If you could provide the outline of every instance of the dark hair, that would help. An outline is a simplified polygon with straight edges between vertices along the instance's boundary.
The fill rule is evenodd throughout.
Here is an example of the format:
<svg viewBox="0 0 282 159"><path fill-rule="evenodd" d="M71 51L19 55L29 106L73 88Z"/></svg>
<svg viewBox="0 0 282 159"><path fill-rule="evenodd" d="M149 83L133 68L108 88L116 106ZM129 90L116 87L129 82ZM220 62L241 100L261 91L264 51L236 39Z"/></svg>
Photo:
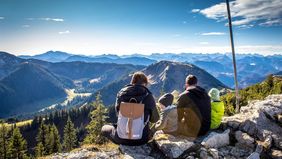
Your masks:
<svg viewBox="0 0 282 159"><path fill-rule="evenodd" d="M165 106L166 107L167 107L171 105L172 105L174 98L174 97L171 93L167 93L165 94L159 98L158 102Z"/></svg>
<svg viewBox="0 0 282 159"><path fill-rule="evenodd" d="M131 82L131 84L138 84L142 85L143 84L147 85L148 84L148 80L146 75L142 72L135 72L132 77Z"/></svg>
<svg viewBox="0 0 282 159"><path fill-rule="evenodd" d="M190 74L190 76L189 74L186 78L186 84L191 85L196 85L198 81L198 78L197 80L196 76Z"/></svg>

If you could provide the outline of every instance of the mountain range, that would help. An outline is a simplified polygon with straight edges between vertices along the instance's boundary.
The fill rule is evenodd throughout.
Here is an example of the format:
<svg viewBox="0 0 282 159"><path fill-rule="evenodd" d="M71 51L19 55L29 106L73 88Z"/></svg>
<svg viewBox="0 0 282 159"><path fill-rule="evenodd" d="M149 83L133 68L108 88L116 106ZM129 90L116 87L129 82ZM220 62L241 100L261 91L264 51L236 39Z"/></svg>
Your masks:
<svg viewBox="0 0 282 159"><path fill-rule="evenodd" d="M92 93L108 84L117 80L133 71L143 69L143 66L125 64L103 63L70 62L62 62L54 63L33 59L22 59L13 55L4 52L0 52L0 118L5 117L38 111L45 107L60 103L69 98L74 98L72 97L68 97L67 92L74 89L74 93Z"/></svg>
<svg viewBox="0 0 282 159"><path fill-rule="evenodd" d="M20 56L28 59L32 58L35 59L46 60L50 62L68 62L72 61L91 62L108 63L127 64L140 65L147 66L156 62L165 60L170 61L189 63L193 64L205 70L221 81L223 83L229 87L234 88L233 68L232 63L232 58L231 54L221 54L217 53L213 54L185 53L178 54L170 53L166 53L162 54L158 53L154 53L149 55L136 54L128 55L124 55L120 56L112 54L106 54L94 56L78 55L73 54L54 51L50 51L43 54L32 56ZM282 55L278 55L264 56L257 54L237 54L236 57L238 77L238 82L241 89L261 81L266 78L266 76L270 74L274 74L282 70Z"/></svg>
<svg viewBox="0 0 282 159"><path fill-rule="evenodd" d="M99 91L106 106L111 105L115 102L115 97L118 91L129 82L133 72L141 70L147 74L150 79L151 83L149 87L157 99L161 92L170 92L174 90L183 91L185 77L189 74L195 74L199 79L199 84L207 90L213 87L220 88L233 88L233 77L232 58L227 54L190 54L186 53L178 54L160 54L156 53L149 55L140 55L138 54L119 56L111 54L94 56L75 55L68 53L51 51L43 54L32 56L17 56L4 52L0 52L0 118L27 113L33 113L51 106L55 108L62 105L70 107L83 105L83 103L92 102ZM253 55L238 55L237 62L238 76L240 87L244 87L262 80L269 74L275 74L282 70L282 55L269 56Z"/></svg>
<svg viewBox="0 0 282 159"><path fill-rule="evenodd" d="M101 63L109 63L124 64L143 65L148 65L153 63L157 61L148 58L142 57L121 57L114 55L109 54L109 55L88 56L82 55L76 55L62 52L58 51L48 51L48 52L41 54L33 56L19 56L20 58L29 59L37 59L50 62L73 62L78 61L82 62Z"/></svg>

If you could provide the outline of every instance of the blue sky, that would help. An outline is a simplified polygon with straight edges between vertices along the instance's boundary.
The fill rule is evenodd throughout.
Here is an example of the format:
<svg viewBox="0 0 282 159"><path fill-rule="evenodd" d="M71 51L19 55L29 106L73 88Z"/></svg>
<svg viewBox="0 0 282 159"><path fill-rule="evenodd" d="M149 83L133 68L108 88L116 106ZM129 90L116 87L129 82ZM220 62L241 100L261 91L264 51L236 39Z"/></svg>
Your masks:
<svg viewBox="0 0 282 159"><path fill-rule="evenodd" d="M37 54L52 50L66 51L72 53L94 55L107 53L120 54L127 54L140 53L144 54L157 53L179 53L183 52L192 53L221 53L230 52L230 47L228 27L226 25L226 8L224 0L203 1L195 0L82 0L78 1L72 0L0 0L0 50L9 52L17 55L22 54ZM230 2L233 19L236 52L241 53L282 54L282 4L281 0L234 0Z"/></svg>

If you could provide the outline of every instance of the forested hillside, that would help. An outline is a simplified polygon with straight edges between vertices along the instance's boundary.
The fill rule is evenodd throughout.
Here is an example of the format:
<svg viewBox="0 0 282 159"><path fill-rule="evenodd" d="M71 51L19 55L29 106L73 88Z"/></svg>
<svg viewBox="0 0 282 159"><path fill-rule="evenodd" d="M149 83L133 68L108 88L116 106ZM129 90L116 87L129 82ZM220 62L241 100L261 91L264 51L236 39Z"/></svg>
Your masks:
<svg viewBox="0 0 282 159"><path fill-rule="evenodd" d="M282 78L278 76L273 75L269 75L265 81L256 84L248 87L239 91L240 97L240 105L241 107L247 105L249 100L259 100L263 99L269 95L274 94L281 94L282 92ZM226 112L227 115L231 115L234 114L235 102L235 94L233 93L229 93L221 97L225 104Z"/></svg>

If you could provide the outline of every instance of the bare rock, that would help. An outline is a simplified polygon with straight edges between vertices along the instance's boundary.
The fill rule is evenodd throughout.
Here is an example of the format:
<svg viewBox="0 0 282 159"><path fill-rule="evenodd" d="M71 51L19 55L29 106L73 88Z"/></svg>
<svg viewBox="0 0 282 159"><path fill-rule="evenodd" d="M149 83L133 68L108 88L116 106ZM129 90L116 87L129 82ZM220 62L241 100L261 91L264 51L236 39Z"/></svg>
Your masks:
<svg viewBox="0 0 282 159"><path fill-rule="evenodd" d="M282 114L278 114L277 116L277 120L281 125L282 123Z"/></svg>
<svg viewBox="0 0 282 159"><path fill-rule="evenodd" d="M208 150L209 154L211 155L213 159L219 159L219 153L217 149L212 148Z"/></svg>
<svg viewBox="0 0 282 159"><path fill-rule="evenodd" d="M252 150L241 147L239 147L235 146L234 148L233 146L230 152L230 156L231 155L237 158L245 158L249 156L252 152Z"/></svg>
<svg viewBox="0 0 282 159"><path fill-rule="evenodd" d="M228 130L230 129L226 130L222 133L211 132L206 138L205 137L201 144L206 147L209 148L217 148L222 147L228 145L229 145L230 141L229 140L229 136L230 130Z"/></svg>
<svg viewBox="0 0 282 159"><path fill-rule="evenodd" d="M271 157L274 159L282 159L282 151L280 150L272 149L270 153Z"/></svg>
<svg viewBox="0 0 282 159"><path fill-rule="evenodd" d="M262 146L263 148L267 150L270 149L271 145L272 147L272 138L270 135L266 137L264 141L257 141L257 144Z"/></svg>
<svg viewBox="0 0 282 159"><path fill-rule="evenodd" d="M200 159L213 159L213 158L209 153L207 149L203 148L202 147L199 151L199 155Z"/></svg>
<svg viewBox="0 0 282 159"><path fill-rule="evenodd" d="M255 138L253 138L246 133L244 133L241 131L236 131L235 133L235 137L238 142L242 144L247 144L248 145L253 144L255 140L253 139Z"/></svg>
<svg viewBox="0 0 282 159"><path fill-rule="evenodd" d="M126 154L127 155L125 155L121 158L126 159L155 159L153 157L149 156L145 156L141 154L142 155L136 154L134 156Z"/></svg>
<svg viewBox="0 0 282 159"><path fill-rule="evenodd" d="M231 121L227 123L227 125L235 130L239 128L240 124L240 122L236 121Z"/></svg>
<svg viewBox="0 0 282 159"><path fill-rule="evenodd" d="M120 156L119 152L115 150L111 151L92 151L85 149L80 149L75 151L64 153L57 153L52 156L50 156L47 158L54 159L109 159L107 158L115 159L119 159L120 157Z"/></svg>
<svg viewBox="0 0 282 159"><path fill-rule="evenodd" d="M253 152L250 156L249 155L247 159L260 159L260 154L262 153L263 149L264 148L260 145L257 145L255 152Z"/></svg>
<svg viewBox="0 0 282 159"><path fill-rule="evenodd" d="M94 157L96 154L92 152L85 149L82 149L82 150L74 152L62 153L56 154L48 158L55 159L73 159L82 158L80 159L86 158L90 156Z"/></svg>
<svg viewBox="0 0 282 159"><path fill-rule="evenodd" d="M107 152L101 151L103 152L98 152L96 153L94 158L105 159L109 159L109 158L113 159L117 159L120 158L120 153L117 151Z"/></svg>
<svg viewBox="0 0 282 159"><path fill-rule="evenodd" d="M128 159L130 158L139 159L148 158L146 159L151 158L153 158L149 156L151 152L151 147L147 145L135 146L130 146L120 145L119 148L122 154L124 154L124 157Z"/></svg>
<svg viewBox="0 0 282 159"><path fill-rule="evenodd" d="M166 134L165 133L166 137L160 137L160 135L164 135L165 134L161 134L154 136L155 141L160 150L168 157L171 158L176 158L182 155L184 151L186 151L194 146L196 144L189 138L183 137L181 136L177 137L170 135Z"/></svg>
<svg viewBox="0 0 282 159"><path fill-rule="evenodd" d="M276 135L272 135L272 138L274 142L274 146L279 149L282 150L282 138L280 134L279 136L275 134Z"/></svg>

